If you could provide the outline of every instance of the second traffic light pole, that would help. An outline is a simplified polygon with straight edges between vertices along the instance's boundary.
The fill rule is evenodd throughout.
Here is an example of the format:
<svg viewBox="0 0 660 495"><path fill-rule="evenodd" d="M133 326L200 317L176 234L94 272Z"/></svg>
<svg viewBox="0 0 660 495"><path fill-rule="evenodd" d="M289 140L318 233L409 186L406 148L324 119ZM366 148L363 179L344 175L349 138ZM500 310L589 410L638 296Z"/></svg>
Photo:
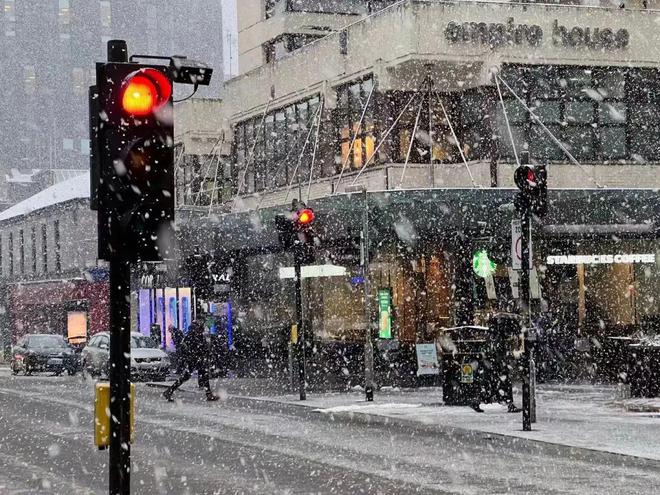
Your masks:
<svg viewBox="0 0 660 495"><path fill-rule="evenodd" d="M531 361L530 322L530 252L531 230L531 214L529 205L524 205L520 212L521 218L521 267L519 285L519 290L520 304L524 343L523 366L522 405L523 431L531 431L531 404L532 402L530 384Z"/></svg>
<svg viewBox="0 0 660 495"><path fill-rule="evenodd" d="M294 265L295 287L295 305L297 332L298 348L299 391L300 400L306 400L306 347L305 330L303 320L302 297L302 282L301 267L303 254L301 244L294 246Z"/></svg>

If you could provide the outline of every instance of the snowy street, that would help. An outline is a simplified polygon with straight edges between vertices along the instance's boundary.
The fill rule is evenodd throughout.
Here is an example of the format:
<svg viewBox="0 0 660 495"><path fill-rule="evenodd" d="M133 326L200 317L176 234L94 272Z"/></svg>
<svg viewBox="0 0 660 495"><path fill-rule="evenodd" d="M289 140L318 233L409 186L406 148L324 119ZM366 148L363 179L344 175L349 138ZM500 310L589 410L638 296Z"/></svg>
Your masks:
<svg viewBox="0 0 660 495"><path fill-rule="evenodd" d="M192 380L174 403L166 403L160 396L161 389L138 384L137 399L137 440L132 446L133 470L133 493L223 494L228 493L456 493L647 493L660 483L660 462L587 450L557 450L537 442L458 430L446 430L392 420L392 424L372 423L347 415L321 414L312 407L302 407L284 400L255 400L235 395L235 390L218 390L223 400L211 404L201 401L204 392L191 389ZM107 489L107 452L96 451L92 441L92 383L77 376L57 378L45 375L12 377L5 368L0 371L0 459L4 467L0 472L0 494L73 494L104 493Z"/></svg>

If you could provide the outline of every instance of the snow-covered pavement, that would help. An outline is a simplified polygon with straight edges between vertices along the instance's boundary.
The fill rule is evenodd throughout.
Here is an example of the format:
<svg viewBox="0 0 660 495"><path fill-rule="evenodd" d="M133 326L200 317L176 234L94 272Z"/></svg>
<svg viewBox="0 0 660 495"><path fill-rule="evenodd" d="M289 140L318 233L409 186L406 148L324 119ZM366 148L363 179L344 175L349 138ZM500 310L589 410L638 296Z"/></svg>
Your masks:
<svg viewBox="0 0 660 495"><path fill-rule="evenodd" d="M385 389L376 394L374 402L365 402L363 392L308 394L306 402L299 401L298 395L252 397L259 400L289 403L311 408L323 414L342 414L363 415L447 428L457 428L522 438L554 444L652 459L660 461L660 412L633 412L624 406L644 404L648 410L660 406L660 400L632 401L625 403L616 400L615 388L610 386L578 385L542 385L538 387L537 402L537 420L531 432L522 432L521 415L507 413L505 407L500 405L483 405L485 413L479 414L466 407L444 406L442 402L442 389L430 388L411 390ZM520 397L516 396L516 403L520 405Z"/></svg>

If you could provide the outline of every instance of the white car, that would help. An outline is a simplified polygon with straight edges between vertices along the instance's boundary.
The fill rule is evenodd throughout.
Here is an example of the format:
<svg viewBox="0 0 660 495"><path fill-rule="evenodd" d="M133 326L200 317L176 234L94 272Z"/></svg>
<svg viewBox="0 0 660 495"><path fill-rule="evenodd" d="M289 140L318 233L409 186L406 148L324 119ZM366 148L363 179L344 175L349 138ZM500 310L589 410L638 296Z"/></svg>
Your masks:
<svg viewBox="0 0 660 495"><path fill-rule="evenodd" d="M131 380L149 379L159 381L165 381L170 371L170 361L167 355L152 338L137 332L131 332L131 357L130 361L131 373ZM88 373L92 376L108 375L108 371L110 336L108 332L101 332L93 336L82 352L82 368L84 373Z"/></svg>

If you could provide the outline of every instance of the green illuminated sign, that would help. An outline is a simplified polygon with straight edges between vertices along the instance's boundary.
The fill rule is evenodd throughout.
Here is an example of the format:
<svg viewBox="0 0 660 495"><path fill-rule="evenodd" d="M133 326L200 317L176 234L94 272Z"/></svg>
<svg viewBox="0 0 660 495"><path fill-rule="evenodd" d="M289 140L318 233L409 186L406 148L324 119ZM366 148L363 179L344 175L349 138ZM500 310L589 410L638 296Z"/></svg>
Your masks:
<svg viewBox="0 0 660 495"><path fill-rule="evenodd" d="M391 293L390 289L380 289L378 292L379 316L379 338L388 339L392 339L391 316Z"/></svg>
<svg viewBox="0 0 660 495"><path fill-rule="evenodd" d="M495 274L497 264L490 259L486 250L485 249L481 249L476 251L473 255L472 262L473 269L476 275L480 277L485 278Z"/></svg>

